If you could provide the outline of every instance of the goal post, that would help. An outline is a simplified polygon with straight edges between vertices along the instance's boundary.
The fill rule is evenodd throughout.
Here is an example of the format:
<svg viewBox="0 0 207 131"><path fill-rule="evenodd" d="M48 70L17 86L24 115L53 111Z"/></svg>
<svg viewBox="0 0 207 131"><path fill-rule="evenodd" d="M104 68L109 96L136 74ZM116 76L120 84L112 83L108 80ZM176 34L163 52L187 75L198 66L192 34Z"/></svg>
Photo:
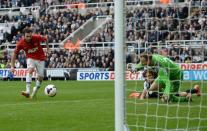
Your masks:
<svg viewBox="0 0 207 131"><path fill-rule="evenodd" d="M125 10L125 4L124 0L115 0L115 11L114 15L115 29L115 131L125 131L127 130L126 126L125 115L125 74L125 57L126 59L125 52Z"/></svg>

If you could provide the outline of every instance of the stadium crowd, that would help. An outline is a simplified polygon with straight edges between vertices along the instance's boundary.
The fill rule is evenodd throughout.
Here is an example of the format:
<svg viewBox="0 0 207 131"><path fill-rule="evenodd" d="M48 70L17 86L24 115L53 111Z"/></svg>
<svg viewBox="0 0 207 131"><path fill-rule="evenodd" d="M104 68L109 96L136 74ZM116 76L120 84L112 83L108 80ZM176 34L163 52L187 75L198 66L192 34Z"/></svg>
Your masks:
<svg viewBox="0 0 207 131"><path fill-rule="evenodd" d="M46 64L46 68L102 68L106 70L114 70L114 50L111 48L107 50L98 50L95 48L83 48L85 49L77 50L65 50L67 49L52 50L48 53L45 55L47 55ZM178 63L198 63L206 61L206 57L203 56L207 56L207 50L201 50L205 48L195 49L194 49L190 47L185 48L181 48L178 46L174 46L169 51L166 47L160 50L154 49L154 53L163 55L167 56ZM10 64L11 54L6 51L2 53L0 57L1 61L0 62L1 68L10 68ZM26 68L26 64L25 55L22 51L18 56L14 66L17 68ZM136 63L139 61L136 52L132 52L127 54L126 61L128 63ZM181 53L178 55L179 51Z"/></svg>
<svg viewBox="0 0 207 131"><path fill-rule="evenodd" d="M67 50L63 49L57 50L52 50L46 54L47 57L46 62L45 64L46 68L102 68L106 70L110 71L114 70L114 51L112 48L107 50L99 50L99 51L94 48L84 48L86 49L78 50ZM11 64L10 63L11 55L12 54L6 51L2 53L0 57L1 61L0 62L1 68L10 68ZM15 67L18 68L26 68L26 61L24 52L20 52L15 63Z"/></svg>
<svg viewBox="0 0 207 131"><path fill-rule="evenodd" d="M26 7L30 6L39 5L42 7L47 7L51 5L58 5L71 4L86 3L90 3L105 2L113 2L113 0L1 0L0 5L1 8L5 8L20 7Z"/></svg>
<svg viewBox="0 0 207 131"><path fill-rule="evenodd" d="M87 13L83 14L79 14L77 10L73 10L67 9L68 10L60 11L55 12L57 13L49 14L44 14L38 19L37 19L30 13L27 15L20 14L19 16L13 16L10 20L8 16L8 15L3 16L4 19L2 21L3 23L8 21L12 22L10 21L18 22L18 26L16 27L13 25L11 28L11 33L5 32L4 31L3 38L0 43L9 42L10 42L14 44L21 38L22 34L22 30L26 27L30 26L34 31L34 33L48 36L49 43L58 43L62 41L73 32L77 29L90 18L94 16L101 15L108 15L109 11L103 11L100 9L95 9L87 10Z"/></svg>
<svg viewBox="0 0 207 131"><path fill-rule="evenodd" d="M126 32L127 38L126 36L127 41L133 41L137 40L150 42L154 43L159 41L170 40L198 40L207 39L207 7L200 9L196 8L192 8L189 16L189 9L187 5L183 7L169 7L165 8L159 7L150 8L152 7L146 7L128 8L126 17L127 19L126 28L127 34ZM97 31L95 35L87 39L86 41L103 42L110 42L114 41L114 29L113 31L114 24L112 20L106 24L103 28Z"/></svg>
<svg viewBox="0 0 207 131"><path fill-rule="evenodd" d="M135 8L129 7L126 14L127 19L126 28L127 41L136 41L142 45L148 44L148 50L153 53L160 53L168 56L173 60L180 63L199 62L207 61L207 59L202 56L206 56L205 43L201 44L201 48L193 48L190 46L180 48L179 43L170 45L173 47L167 48L163 48L162 50L152 47L159 42L163 42L166 40L207 40L207 7L200 8L194 7L190 8L186 5L178 7L170 6L165 8L161 7L152 7L148 6L134 7ZM7 15L0 15L0 23L13 22L17 22L18 26L13 25L11 28L11 33L0 31L4 35L0 43L10 42L14 44L21 38L23 28L30 26L35 33L48 36L49 43L58 43L62 41L71 33L77 29L88 19L94 16L101 15L107 15L111 14L113 17L113 13L109 7L106 11L99 8L88 9L86 14L81 14L76 10L72 10L68 9L63 11L57 11L56 13L46 14L42 14L38 19L33 16L31 12L26 15L20 12L19 15L10 17ZM47 54L48 58L46 62L46 67L51 68L61 68L63 67L71 68L88 67L86 68L96 67L105 68L112 71L114 63L113 50L110 50L108 54L101 54L92 49L84 49L73 51L61 50L59 51L55 50ZM114 42L114 22L109 21L91 37L86 40L88 42ZM23 1L18 0L10 1L3 0L1 3L1 8L8 7L4 5L12 5L15 3L22 2L25 6L29 5L24 3L33 4L38 1L33 0L28 2L27 0ZM11 55L7 52L3 52L1 56L1 67L9 67L10 59ZM47 2L50 4L48 5L79 2L94 2L92 1L85 1L81 0L77 1L69 0L60 0L56 3L58 1L49 0L40 2ZM19 57L16 63L16 68L25 67L26 64L24 52L17 56ZM136 56L132 53L127 55L127 62L134 61L132 57ZM202 5L207 5L205 0ZM192 2L192 6L197 4Z"/></svg>
<svg viewBox="0 0 207 131"><path fill-rule="evenodd" d="M153 8L146 6L147 7L128 8L127 13L127 29L126 27L127 35L127 41L133 41L137 40L145 42L155 42L167 40L180 40L178 39L187 40L196 40L207 39L207 34L205 30L207 30L207 8L203 8L200 10L197 8L192 8L189 16L189 10L187 5L183 7L172 7L170 6L166 8L158 7ZM4 33L2 42L8 41L14 43L18 40L22 30L25 26L30 25L34 30L37 34L37 32L43 35L48 35L50 44L52 42L56 43L61 41L65 38L72 32L78 28L88 19L93 16L106 14L104 15L114 14L108 10L104 11L100 9L96 9L87 11L89 12L85 15L78 13L77 10L67 10L62 12L58 11L57 14L43 14L39 19L35 19L31 12L27 15L20 14L19 16L13 16L11 19L8 15L0 16L0 22L3 23L10 21L18 21L18 27L12 26L11 30L12 34L5 32ZM85 41L106 42L110 42L114 41L114 37L113 22L109 22L93 36Z"/></svg>

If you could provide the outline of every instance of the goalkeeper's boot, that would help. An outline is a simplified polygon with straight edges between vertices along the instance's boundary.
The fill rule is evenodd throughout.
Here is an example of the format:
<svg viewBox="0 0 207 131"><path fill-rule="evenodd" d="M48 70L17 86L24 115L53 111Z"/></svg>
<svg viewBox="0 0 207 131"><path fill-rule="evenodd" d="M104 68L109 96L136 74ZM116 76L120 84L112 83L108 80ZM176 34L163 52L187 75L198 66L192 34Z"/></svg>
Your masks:
<svg viewBox="0 0 207 131"><path fill-rule="evenodd" d="M194 88L196 90L196 94L197 96L201 96L200 87L199 85L195 85Z"/></svg>
<svg viewBox="0 0 207 131"><path fill-rule="evenodd" d="M25 91L22 91L21 94L22 95L26 97L27 98L31 97L30 96L30 94Z"/></svg>

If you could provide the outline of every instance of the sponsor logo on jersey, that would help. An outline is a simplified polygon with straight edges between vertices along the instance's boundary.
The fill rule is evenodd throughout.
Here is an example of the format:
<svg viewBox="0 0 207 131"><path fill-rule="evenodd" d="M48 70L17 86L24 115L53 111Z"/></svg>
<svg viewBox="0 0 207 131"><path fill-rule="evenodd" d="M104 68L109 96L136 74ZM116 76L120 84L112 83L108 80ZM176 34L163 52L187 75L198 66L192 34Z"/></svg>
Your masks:
<svg viewBox="0 0 207 131"><path fill-rule="evenodd" d="M28 52L29 53L33 53L37 51L38 49L38 47L34 47L36 48L29 49Z"/></svg>

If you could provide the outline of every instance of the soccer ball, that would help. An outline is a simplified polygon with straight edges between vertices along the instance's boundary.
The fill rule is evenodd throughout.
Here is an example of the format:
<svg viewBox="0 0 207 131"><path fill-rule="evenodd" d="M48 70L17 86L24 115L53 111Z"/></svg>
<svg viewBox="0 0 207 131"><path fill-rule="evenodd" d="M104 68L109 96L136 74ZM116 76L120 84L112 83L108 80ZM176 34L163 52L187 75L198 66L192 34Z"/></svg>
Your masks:
<svg viewBox="0 0 207 131"><path fill-rule="evenodd" d="M53 97L57 94L57 90L55 86L56 85L49 84L51 85L48 85L46 86L44 91L45 95L52 97Z"/></svg>

